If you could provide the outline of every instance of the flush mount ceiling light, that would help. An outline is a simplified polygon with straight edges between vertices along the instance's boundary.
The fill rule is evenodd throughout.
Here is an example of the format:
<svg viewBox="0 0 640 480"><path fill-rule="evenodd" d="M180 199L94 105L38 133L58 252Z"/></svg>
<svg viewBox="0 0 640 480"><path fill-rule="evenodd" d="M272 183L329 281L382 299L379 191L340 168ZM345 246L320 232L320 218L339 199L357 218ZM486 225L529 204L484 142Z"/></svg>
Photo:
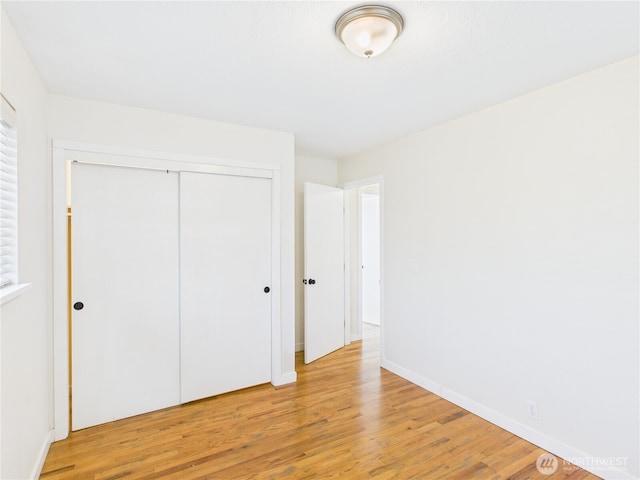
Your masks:
<svg viewBox="0 0 640 480"><path fill-rule="evenodd" d="M401 15L396 11L388 7L375 5L368 5L354 8L341 15L336 22L335 29L336 35L352 53L361 57L372 57L383 53L402 32L404 23Z"/></svg>

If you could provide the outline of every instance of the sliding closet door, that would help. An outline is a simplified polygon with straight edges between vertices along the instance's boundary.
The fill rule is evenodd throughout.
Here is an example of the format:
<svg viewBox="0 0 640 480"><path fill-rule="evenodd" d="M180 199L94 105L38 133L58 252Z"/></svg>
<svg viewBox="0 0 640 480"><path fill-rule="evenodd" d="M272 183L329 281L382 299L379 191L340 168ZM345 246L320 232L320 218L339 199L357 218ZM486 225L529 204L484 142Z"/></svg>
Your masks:
<svg viewBox="0 0 640 480"><path fill-rule="evenodd" d="M161 171L73 163L71 184L72 206L72 360L72 426L74 430L179 404L179 247L178 174Z"/></svg>
<svg viewBox="0 0 640 480"><path fill-rule="evenodd" d="M271 307L270 281L271 277L271 179L182 172L180 176L181 338L181 401L186 402L270 381Z"/></svg>

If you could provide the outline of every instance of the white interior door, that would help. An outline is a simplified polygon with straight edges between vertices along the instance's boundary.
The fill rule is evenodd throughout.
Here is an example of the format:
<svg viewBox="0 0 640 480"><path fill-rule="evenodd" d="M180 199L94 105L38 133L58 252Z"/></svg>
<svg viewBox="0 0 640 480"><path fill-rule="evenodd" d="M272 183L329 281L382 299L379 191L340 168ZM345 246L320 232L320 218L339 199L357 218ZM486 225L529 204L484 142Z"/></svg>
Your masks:
<svg viewBox="0 0 640 480"><path fill-rule="evenodd" d="M379 195L362 193L361 198L361 244L362 266L362 296L361 300L362 308L362 321L376 325L380 325L380 228Z"/></svg>
<svg viewBox="0 0 640 480"><path fill-rule="evenodd" d="M71 169L73 291L72 340L72 426L74 430L179 404L179 357L178 258L178 174L149 170L73 163Z"/></svg>
<svg viewBox="0 0 640 480"><path fill-rule="evenodd" d="M345 291L344 285L344 194L342 189L309 183L304 184L304 229L305 295L305 330L304 334L305 344L305 363L309 363L344 346L345 335L344 314Z"/></svg>
<svg viewBox="0 0 640 480"><path fill-rule="evenodd" d="M181 401L186 402L270 381L271 377L271 261L271 179L182 172L180 176L181 334Z"/></svg>

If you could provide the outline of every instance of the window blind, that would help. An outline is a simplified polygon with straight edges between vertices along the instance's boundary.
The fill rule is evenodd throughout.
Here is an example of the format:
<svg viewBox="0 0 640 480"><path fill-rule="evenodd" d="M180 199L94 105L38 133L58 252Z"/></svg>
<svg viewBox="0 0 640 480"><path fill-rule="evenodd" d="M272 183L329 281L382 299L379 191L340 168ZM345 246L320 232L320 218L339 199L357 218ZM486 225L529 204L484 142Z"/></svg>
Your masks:
<svg viewBox="0 0 640 480"><path fill-rule="evenodd" d="M18 245L17 238L18 234L17 209L18 198L17 193L17 134L15 126L15 111L2 95L0 98L0 226L0 287L17 283L17 269Z"/></svg>

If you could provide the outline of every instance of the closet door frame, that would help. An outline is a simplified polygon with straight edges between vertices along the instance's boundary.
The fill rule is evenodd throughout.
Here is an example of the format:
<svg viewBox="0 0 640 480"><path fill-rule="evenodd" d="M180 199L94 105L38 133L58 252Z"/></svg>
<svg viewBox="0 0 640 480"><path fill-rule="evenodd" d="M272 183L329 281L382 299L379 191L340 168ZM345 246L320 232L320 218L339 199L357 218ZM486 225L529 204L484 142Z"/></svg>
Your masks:
<svg viewBox="0 0 640 480"><path fill-rule="evenodd" d="M280 275L281 271L280 244L280 170L279 164L241 161L164 153L113 147L58 140L54 140L52 147L52 208L53 244L53 327L51 332L53 349L52 385L53 405L51 414L53 437L54 441L67 438L70 430L69 403L69 312L70 304L68 282L68 245L67 212L70 188L70 163L74 162L185 172L191 172L254 177L271 179L271 287L273 298L271 305L271 383L276 386L287 382L282 380L281 303Z"/></svg>

